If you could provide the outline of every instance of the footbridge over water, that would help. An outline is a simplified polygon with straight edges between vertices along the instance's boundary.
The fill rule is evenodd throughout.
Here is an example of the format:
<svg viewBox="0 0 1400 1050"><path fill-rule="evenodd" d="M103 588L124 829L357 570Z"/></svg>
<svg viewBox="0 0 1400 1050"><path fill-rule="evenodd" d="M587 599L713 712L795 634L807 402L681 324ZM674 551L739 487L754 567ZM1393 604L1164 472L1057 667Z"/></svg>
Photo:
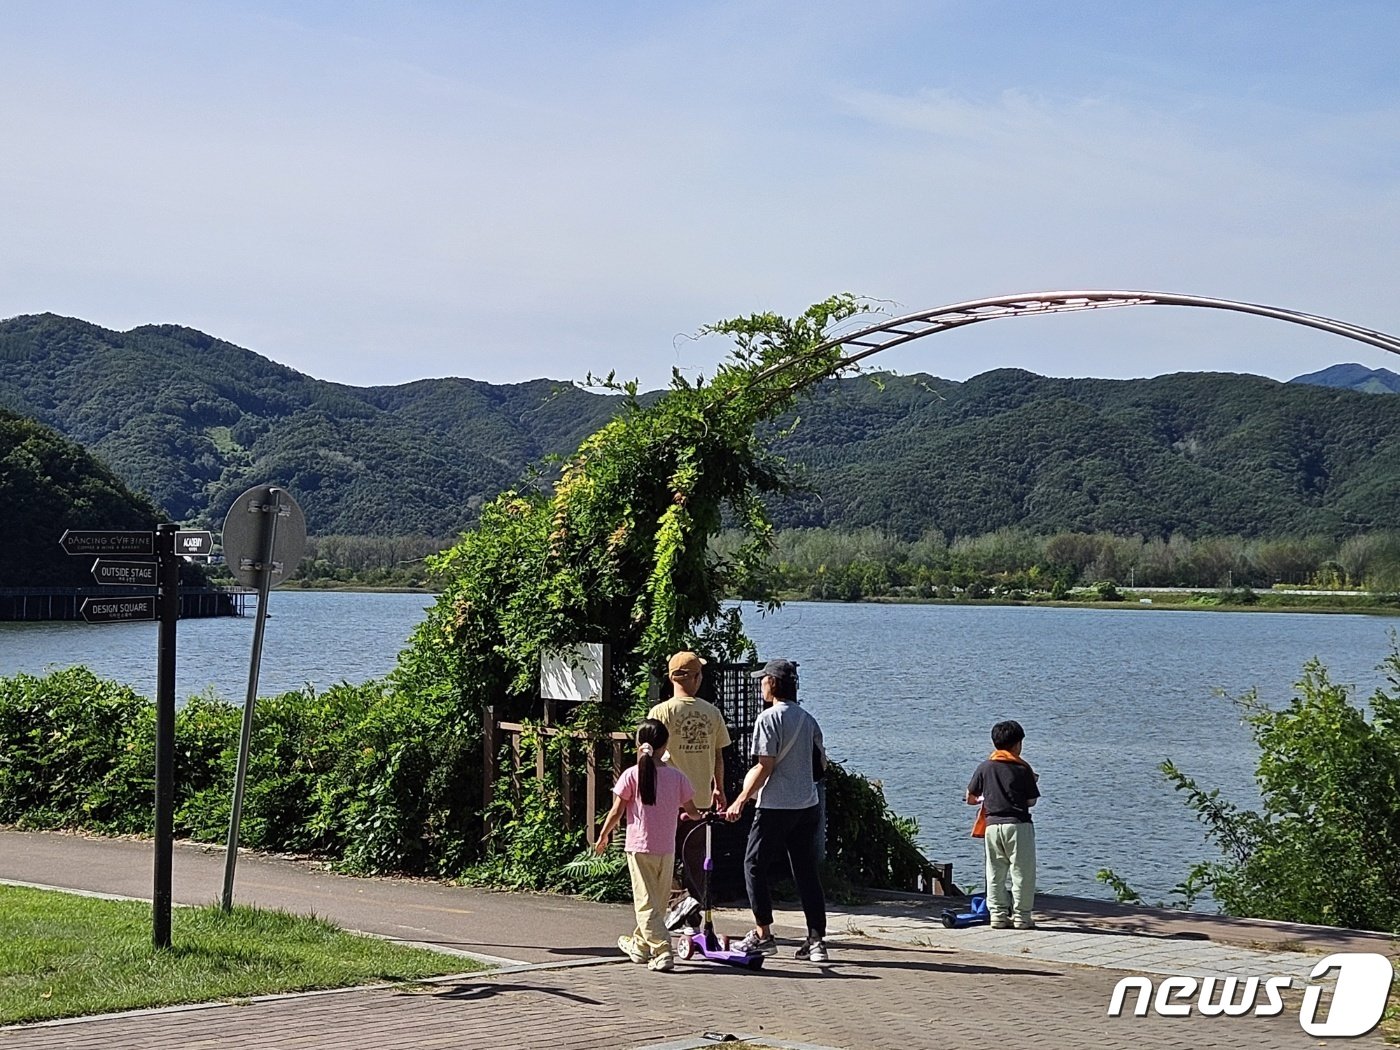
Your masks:
<svg viewBox="0 0 1400 1050"><path fill-rule="evenodd" d="M1133 306L1181 306L1240 312L1315 328L1400 354L1400 337L1324 316L1277 307L1177 293L1119 290L1063 290L1015 294L969 301L903 315L835 335L811 351L778 363L759 375L760 379L778 374L801 361L836 347L847 350L831 369L835 374L877 353L940 332L1000 318L1033 316Z"/></svg>

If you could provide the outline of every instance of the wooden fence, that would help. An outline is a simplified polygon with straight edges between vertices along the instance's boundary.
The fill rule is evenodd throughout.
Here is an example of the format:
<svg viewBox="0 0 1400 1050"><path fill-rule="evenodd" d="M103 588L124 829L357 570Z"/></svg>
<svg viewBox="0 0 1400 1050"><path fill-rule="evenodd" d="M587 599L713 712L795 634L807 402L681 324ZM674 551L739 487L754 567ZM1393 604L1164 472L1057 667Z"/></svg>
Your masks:
<svg viewBox="0 0 1400 1050"><path fill-rule="evenodd" d="M551 705L545 707L545 724L528 729L546 739L564 736L586 743L581 805L578 796L575 767L569 748L559 754L559 770L564 826L571 831L582 818L588 845L594 845L598 824L598 803L600 795L610 797L612 785L625 767L626 749L633 739L631 734L616 732L600 736L554 726ZM520 798L523 760L522 739L528 728L520 723L496 720L494 708L488 707L485 713L483 732L483 793L484 833L487 838L491 833L490 805L497 780L504 776L510 779L514 796ZM534 775L542 783L547 773L547 746L536 748ZM501 750L509 745L508 770L499 769ZM600 752L608 778L600 785Z"/></svg>

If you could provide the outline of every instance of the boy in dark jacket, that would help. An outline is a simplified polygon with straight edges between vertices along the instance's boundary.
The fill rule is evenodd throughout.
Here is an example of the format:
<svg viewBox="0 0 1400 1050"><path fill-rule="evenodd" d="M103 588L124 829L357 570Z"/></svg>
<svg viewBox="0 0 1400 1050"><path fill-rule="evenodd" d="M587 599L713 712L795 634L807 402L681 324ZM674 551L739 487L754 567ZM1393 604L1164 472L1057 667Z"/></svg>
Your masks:
<svg viewBox="0 0 1400 1050"><path fill-rule="evenodd" d="M990 732L994 749L989 758L978 765L967 787L966 801L971 805L982 805L979 826L985 822L984 841L985 846L988 911L992 928L1034 929L1032 913L1036 873L1035 839L1030 810L1040 796L1036 774L1020 755L1025 733L1019 722L1009 720L996 723ZM1009 902L1007 887L1008 875L1010 883Z"/></svg>

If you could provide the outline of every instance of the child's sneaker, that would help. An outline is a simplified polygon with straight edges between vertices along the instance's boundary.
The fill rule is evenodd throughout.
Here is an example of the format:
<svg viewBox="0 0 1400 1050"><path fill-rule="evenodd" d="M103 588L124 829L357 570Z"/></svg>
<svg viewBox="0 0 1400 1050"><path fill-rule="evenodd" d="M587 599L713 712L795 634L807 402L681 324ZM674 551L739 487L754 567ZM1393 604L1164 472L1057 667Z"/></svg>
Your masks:
<svg viewBox="0 0 1400 1050"><path fill-rule="evenodd" d="M674 970L674 960L673 953L669 951L664 951L651 958L647 965L650 970L662 972L668 972Z"/></svg>
<svg viewBox="0 0 1400 1050"><path fill-rule="evenodd" d="M732 946L732 950L748 955L757 954L767 956L775 955L777 951L776 939L771 935L764 937L755 929L750 931L738 944Z"/></svg>
<svg viewBox="0 0 1400 1050"><path fill-rule="evenodd" d="M809 940L796 950L796 958L816 963L823 963L829 961L829 955L823 939Z"/></svg>
<svg viewBox="0 0 1400 1050"><path fill-rule="evenodd" d="M702 916L702 905L691 896L687 894L669 908L664 918L664 925L666 929L674 932L681 931L692 933L698 930Z"/></svg>
<svg viewBox="0 0 1400 1050"><path fill-rule="evenodd" d="M646 946L639 943L634 936L625 935L618 938L617 946L633 963L644 964L648 962L650 953Z"/></svg>

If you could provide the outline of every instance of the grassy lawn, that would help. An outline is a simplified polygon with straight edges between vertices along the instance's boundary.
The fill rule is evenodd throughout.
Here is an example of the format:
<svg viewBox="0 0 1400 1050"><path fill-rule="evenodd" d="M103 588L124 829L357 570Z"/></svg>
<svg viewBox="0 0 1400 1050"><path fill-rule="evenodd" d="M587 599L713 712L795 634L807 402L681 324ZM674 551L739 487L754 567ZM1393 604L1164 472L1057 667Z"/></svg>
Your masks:
<svg viewBox="0 0 1400 1050"><path fill-rule="evenodd" d="M218 907L173 909L171 950L157 951L152 946L151 907L144 903L107 900L0 885L0 1025L156 1006L245 998L262 994L404 980L484 968L469 960L345 933L325 920L239 907L226 916Z"/></svg>

